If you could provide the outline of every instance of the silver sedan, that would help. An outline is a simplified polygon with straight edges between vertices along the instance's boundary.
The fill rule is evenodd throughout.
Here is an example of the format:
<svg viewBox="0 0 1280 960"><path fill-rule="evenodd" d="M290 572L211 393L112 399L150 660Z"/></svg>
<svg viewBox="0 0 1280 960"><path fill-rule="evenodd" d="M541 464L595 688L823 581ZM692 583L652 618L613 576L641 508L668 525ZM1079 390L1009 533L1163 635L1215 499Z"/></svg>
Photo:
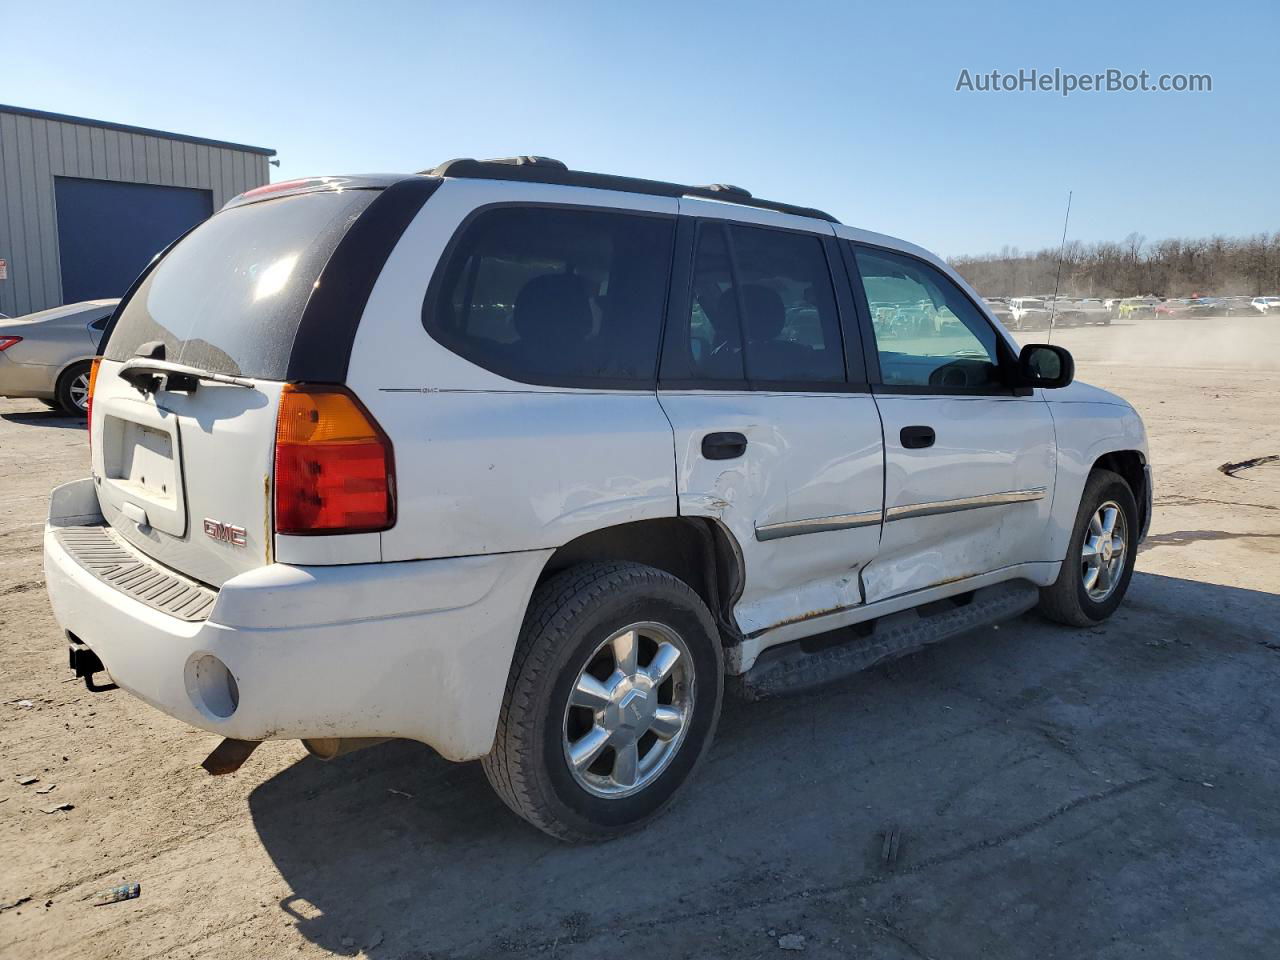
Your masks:
<svg viewBox="0 0 1280 960"><path fill-rule="evenodd" d="M96 355L103 330L119 300L103 299L70 304L18 318L0 320L0 396L40 399L73 415L84 415L87 407L89 376L92 358Z"/></svg>

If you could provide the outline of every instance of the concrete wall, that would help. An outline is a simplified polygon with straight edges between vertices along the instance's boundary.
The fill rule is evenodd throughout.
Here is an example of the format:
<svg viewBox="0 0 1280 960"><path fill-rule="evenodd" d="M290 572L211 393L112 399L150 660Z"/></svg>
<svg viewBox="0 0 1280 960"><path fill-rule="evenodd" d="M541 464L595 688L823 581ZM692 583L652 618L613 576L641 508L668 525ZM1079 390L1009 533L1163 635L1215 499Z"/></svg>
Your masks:
<svg viewBox="0 0 1280 960"><path fill-rule="evenodd" d="M268 151L247 150L183 137L156 135L159 131L137 132L66 118L54 119L0 110L0 258L8 261L8 279L0 282L0 313L17 316L63 303L56 220L53 177L64 176L198 188L212 191L214 211L233 196L268 182Z"/></svg>

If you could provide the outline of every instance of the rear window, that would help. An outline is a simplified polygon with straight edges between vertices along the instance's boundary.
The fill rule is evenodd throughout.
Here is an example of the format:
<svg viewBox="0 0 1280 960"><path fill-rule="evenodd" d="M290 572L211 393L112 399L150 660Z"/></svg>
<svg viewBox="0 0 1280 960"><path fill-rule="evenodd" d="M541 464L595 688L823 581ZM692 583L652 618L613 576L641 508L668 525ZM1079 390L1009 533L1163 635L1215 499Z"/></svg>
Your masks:
<svg viewBox="0 0 1280 960"><path fill-rule="evenodd" d="M166 346L165 359L214 372L274 380L284 379L303 310L321 271L346 231L378 194L375 190L352 190L283 197L224 210L197 227L172 250L143 281L121 313L105 351L106 359L123 361L135 355L140 345L161 340Z"/></svg>
<svg viewBox="0 0 1280 960"><path fill-rule="evenodd" d="M568 386L641 386L653 384L674 236L673 218L630 213L548 207L503 207L481 212L463 230L433 283L424 308L424 324L433 337L451 350L488 369L517 381Z"/></svg>

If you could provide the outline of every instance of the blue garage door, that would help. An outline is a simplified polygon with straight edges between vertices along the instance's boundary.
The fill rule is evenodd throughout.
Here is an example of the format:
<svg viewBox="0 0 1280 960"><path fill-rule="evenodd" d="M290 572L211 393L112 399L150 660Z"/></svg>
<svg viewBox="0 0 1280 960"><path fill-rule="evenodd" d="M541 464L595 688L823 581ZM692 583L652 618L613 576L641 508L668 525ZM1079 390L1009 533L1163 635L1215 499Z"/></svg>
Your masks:
<svg viewBox="0 0 1280 960"><path fill-rule="evenodd" d="M207 190L63 177L55 177L55 194L64 303L121 296L153 256L190 227L212 215L212 194Z"/></svg>

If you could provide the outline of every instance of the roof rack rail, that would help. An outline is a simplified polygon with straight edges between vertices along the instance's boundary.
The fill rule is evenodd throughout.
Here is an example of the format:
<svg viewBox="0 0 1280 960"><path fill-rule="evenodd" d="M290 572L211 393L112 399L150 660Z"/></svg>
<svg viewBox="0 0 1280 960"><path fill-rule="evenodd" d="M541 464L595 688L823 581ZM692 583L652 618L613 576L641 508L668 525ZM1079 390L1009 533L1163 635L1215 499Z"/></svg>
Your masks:
<svg viewBox="0 0 1280 960"><path fill-rule="evenodd" d="M428 170L419 171L426 176L521 181L585 187L668 197L690 196L727 202L794 215L839 223L836 218L821 210L757 198L743 188L726 184L692 185L572 170L563 161L539 156L520 156L485 160L461 158L448 161Z"/></svg>

